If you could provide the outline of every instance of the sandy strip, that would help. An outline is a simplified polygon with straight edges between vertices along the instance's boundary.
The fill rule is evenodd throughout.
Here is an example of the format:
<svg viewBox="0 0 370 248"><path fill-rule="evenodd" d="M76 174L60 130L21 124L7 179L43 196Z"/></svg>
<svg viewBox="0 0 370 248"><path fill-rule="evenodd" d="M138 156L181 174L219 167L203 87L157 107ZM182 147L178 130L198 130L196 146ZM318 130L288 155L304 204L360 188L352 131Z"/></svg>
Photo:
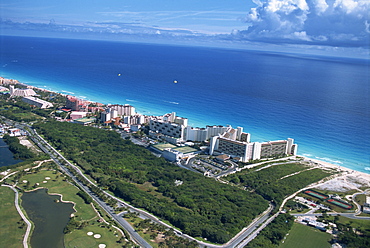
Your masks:
<svg viewBox="0 0 370 248"><path fill-rule="evenodd" d="M316 159L309 158L301 156L298 157L303 157L305 162L309 162L314 167L326 170L333 170L339 173L332 179L322 184L317 188L321 189L341 192L345 192L349 190L354 190L363 191L359 188L364 187L370 187L370 174L364 173L338 165L336 165Z"/></svg>
<svg viewBox="0 0 370 248"><path fill-rule="evenodd" d="M338 165L336 165L326 162L316 159L314 159L302 156L298 156L304 158L304 161L308 162L313 161L311 162L316 163L315 165L320 168L327 169L331 169L335 170L339 172L346 172L349 174L360 175L370 181L370 174L362 172L361 172L348 168Z"/></svg>

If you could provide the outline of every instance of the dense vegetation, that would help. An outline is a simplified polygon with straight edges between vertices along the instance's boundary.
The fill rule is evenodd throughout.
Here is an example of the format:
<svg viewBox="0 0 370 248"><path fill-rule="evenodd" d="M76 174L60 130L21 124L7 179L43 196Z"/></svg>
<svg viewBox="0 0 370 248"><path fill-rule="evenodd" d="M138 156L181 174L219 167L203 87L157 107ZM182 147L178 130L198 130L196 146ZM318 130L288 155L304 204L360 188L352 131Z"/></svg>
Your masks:
<svg viewBox="0 0 370 248"><path fill-rule="evenodd" d="M25 122L29 122L38 120L49 117L51 112L55 110L57 106L63 106L65 103L65 97L52 93L48 92L38 91L38 94L42 96L40 98L46 100L51 101L55 104L54 108L46 109L34 108L30 105L22 101L22 97L9 98L9 95L0 95L0 105L1 115L9 119L20 122L24 121Z"/></svg>
<svg viewBox="0 0 370 248"><path fill-rule="evenodd" d="M370 247L370 222L367 220L355 219L351 219L341 216L330 216L325 214L317 219L323 222L329 221L332 222L336 225L339 232L336 238L333 238L332 243L337 242L343 244L349 248L366 247Z"/></svg>
<svg viewBox="0 0 370 248"><path fill-rule="evenodd" d="M80 166L103 187L107 187L118 196L138 207L143 208L156 215L169 221L175 226L192 236L201 236L213 242L223 243L227 241L267 208L267 201L257 194L241 190L235 187L219 183L213 179L206 178L201 175L177 167L161 158L157 158L144 148L134 145L131 141L122 139L117 133L94 128L81 126L77 124L53 122L35 124L38 131L58 149L62 151L68 159L72 160ZM178 186L174 185L176 180L180 180L184 183Z"/></svg>
<svg viewBox="0 0 370 248"><path fill-rule="evenodd" d="M310 184L319 180L331 174L318 169L304 170L308 168L300 164L291 163L285 164L275 165L259 171L250 171L237 173L227 176L225 179L238 185L243 185L248 189L256 192L265 198L266 200L273 201L279 205L285 197L301 189ZM283 178L286 176L300 171L303 171L298 174Z"/></svg>
<svg viewBox="0 0 370 248"><path fill-rule="evenodd" d="M370 230L368 229L359 231L355 229L350 227L346 227L346 228L342 230L338 236L337 241L342 244L344 244L349 248L366 247L370 247Z"/></svg>
<svg viewBox="0 0 370 248"><path fill-rule="evenodd" d="M4 135L3 140L8 144L9 148L9 149L13 154L14 158L17 159L23 160L32 159L36 157L36 155L29 149L21 144L20 143L18 138L17 137L13 137L8 135Z"/></svg>
<svg viewBox="0 0 370 248"><path fill-rule="evenodd" d="M247 248L271 248L278 247L281 241L291 228L294 222L294 217L288 214L281 214L276 217L273 222L272 222L264 228L258 236L250 242L248 243Z"/></svg>
<svg viewBox="0 0 370 248"><path fill-rule="evenodd" d="M84 191L80 191L76 194L79 196L83 199L86 204L90 204L92 202L92 198L85 192Z"/></svg>

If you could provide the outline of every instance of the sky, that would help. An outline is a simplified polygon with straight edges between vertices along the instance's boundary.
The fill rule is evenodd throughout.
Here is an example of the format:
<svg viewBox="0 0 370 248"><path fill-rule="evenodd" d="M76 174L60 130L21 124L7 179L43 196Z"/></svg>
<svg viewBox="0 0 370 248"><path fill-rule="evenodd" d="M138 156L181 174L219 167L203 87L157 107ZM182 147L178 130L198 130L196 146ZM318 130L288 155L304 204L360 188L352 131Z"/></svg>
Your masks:
<svg viewBox="0 0 370 248"><path fill-rule="evenodd" d="M0 5L0 35L16 35L110 39L127 40L179 42L217 44L233 44L237 46L255 47L259 48L268 47L276 47L308 51L314 49L341 53L345 51L359 53L365 56L369 56L370 12L370 0L200 0L97 0L1 0Z"/></svg>

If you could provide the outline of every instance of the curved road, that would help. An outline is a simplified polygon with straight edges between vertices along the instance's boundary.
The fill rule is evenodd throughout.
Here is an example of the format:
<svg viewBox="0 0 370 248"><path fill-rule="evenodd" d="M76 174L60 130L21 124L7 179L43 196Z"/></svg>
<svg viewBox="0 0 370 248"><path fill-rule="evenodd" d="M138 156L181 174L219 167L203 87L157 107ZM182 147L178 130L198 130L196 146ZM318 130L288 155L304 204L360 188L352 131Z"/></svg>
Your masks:
<svg viewBox="0 0 370 248"><path fill-rule="evenodd" d="M148 243L132 228L130 224L121 217L115 214L113 208L108 205L93 193L87 186L82 183L62 164L65 163L75 169L86 179L92 184L95 185L95 184L86 178L78 168L71 164L57 151L45 141L42 137L38 135L36 131L31 128L28 128L30 132L32 132L30 136L33 141L47 154L52 158L67 175L71 177L78 186L93 198L95 202L99 204L99 206L103 208L107 213L109 215L126 230L130 235L133 240L142 247L151 248L152 246ZM17 127L21 127L20 125Z"/></svg>
<svg viewBox="0 0 370 248"><path fill-rule="evenodd" d="M13 187L8 185L0 185L3 186L8 187L12 189L15 193L15 206L19 214L26 223L27 224L27 228L23 241L23 246L24 248L28 248L28 239L31 229L32 225L29 221L25 216L23 212L22 211L19 206L19 202L18 200L19 194L17 190Z"/></svg>

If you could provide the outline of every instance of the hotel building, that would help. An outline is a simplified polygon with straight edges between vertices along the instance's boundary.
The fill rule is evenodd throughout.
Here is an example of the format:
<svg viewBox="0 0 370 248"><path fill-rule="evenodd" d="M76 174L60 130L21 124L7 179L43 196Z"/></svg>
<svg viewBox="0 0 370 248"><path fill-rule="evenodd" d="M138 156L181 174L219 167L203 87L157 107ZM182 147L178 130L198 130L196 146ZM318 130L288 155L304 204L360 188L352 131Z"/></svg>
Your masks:
<svg viewBox="0 0 370 248"><path fill-rule="evenodd" d="M297 151L297 144L294 144L294 140L290 138L286 140L273 141L265 142L250 142L250 134L245 133L241 133L239 136L235 136L235 129L231 129L228 131L221 135L215 136L210 139L210 143L209 154L213 156L216 152L229 155L238 160L243 162L247 162L253 160L264 158L270 158L275 156L290 155L296 155Z"/></svg>
<svg viewBox="0 0 370 248"><path fill-rule="evenodd" d="M35 105L37 107L42 109L49 108L53 107L53 104L44 100L31 96L27 96L27 97L22 98L22 101L31 105Z"/></svg>
<svg viewBox="0 0 370 248"><path fill-rule="evenodd" d="M185 140L185 128L188 123L188 119L180 117L177 117L175 112L162 116L154 117L149 121L149 134L152 136L160 137L164 139L169 142L174 144L182 142Z"/></svg>
<svg viewBox="0 0 370 248"><path fill-rule="evenodd" d="M117 111L118 116L131 116L136 114L136 112L135 107L132 106L127 104L123 105L116 104L114 105L109 105L108 107Z"/></svg>

